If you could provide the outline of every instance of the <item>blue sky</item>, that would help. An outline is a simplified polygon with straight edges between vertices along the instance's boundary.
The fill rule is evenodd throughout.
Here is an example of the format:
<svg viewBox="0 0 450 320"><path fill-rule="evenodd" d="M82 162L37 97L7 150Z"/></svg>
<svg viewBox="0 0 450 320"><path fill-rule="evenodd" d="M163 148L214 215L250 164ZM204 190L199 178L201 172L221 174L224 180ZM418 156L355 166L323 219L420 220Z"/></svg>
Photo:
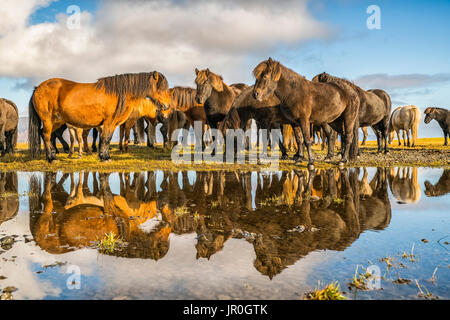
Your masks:
<svg viewBox="0 0 450 320"><path fill-rule="evenodd" d="M326 36L308 29L308 36L295 40L281 40L275 45L252 51L247 48L222 55L217 53L217 64L213 53L205 53L204 61L213 69L221 70L226 81L252 83L251 71L258 62L270 55L310 79L315 75L323 71L352 80L368 90L373 84L390 92L395 107L402 104L414 104L423 110L426 106L437 106L447 108L450 98L450 66L448 62L450 55L450 1L400 1L317 0L308 2L306 16L299 16L299 23L310 18L328 29ZM128 5L125 0L119 9L99 1L79 0L60 0L37 10L32 10L27 19L27 27L58 23L57 14L65 13L68 6L75 4L90 16L89 31L106 30L110 32L123 32L129 23L130 27L139 28L148 19L158 19L145 5L135 1ZM24 115L32 86L43 80L38 72L27 74L26 70L14 73L10 71L4 73L0 67L0 95L17 101ZM189 55L189 49L183 56L187 62L167 63L155 63L155 67L165 72L171 85L193 85L193 75L190 70L198 65L188 65L189 60L202 61L202 47L194 58ZM100 66L106 62L95 57L88 59L103 73L113 74L124 70L134 72L142 65L132 59L120 58L111 53L111 63L107 66ZM369 5L378 5L381 11L381 30L369 30L366 26L367 15L366 10ZM289 12L294 10L295 1L288 0L277 5L266 1L274 17L292 17ZM47 72L41 72L43 77L56 77L62 74L73 79L83 78L67 66ZM433 123L426 128L421 124L427 136L441 136L440 129ZM146 31L140 39L136 34L127 38L143 42L147 39L154 44L158 39ZM161 60L149 51L144 54L151 61ZM178 1L171 4L176 6L182 3L187 6L196 1ZM81 54L75 62L82 68L84 61ZM256 26L250 20L248 25L240 26L240 30ZM185 25L178 32L188 32L191 25ZM93 72L88 78L105 76ZM139 8L146 12L141 21ZM124 17L114 14L123 9ZM143 54L140 46L135 55ZM91 46L101 42L100 37ZM114 48L114 38L110 38L111 44ZM188 42L194 47L199 43ZM138 24L132 26L134 19ZM180 65L178 74L176 65ZM169 51L165 56L172 56ZM134 7L127 11L129 5Z"/></svg>

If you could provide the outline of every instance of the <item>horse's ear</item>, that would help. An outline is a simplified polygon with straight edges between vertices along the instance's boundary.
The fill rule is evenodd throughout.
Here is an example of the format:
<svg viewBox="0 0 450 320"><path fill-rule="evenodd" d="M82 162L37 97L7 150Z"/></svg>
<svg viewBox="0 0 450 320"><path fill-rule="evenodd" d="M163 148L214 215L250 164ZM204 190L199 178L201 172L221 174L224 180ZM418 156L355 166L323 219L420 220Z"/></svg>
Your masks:
<svg viewBox="0 0 450 320"><path fill-rule="evenodd" d="M206 74L209 75L211 73L208 67L206 70Z"/></svg>
<svg viewBox="0 0 450 320"><path fill-rule="evenodd" d="M211 85L216 91L221 92L223 91L223 83L219 76L213 76L211 77L210 78L210 83Z"/></svg>
<svg viewBox="0 0 450 320"><path fill-rule="evenodd" d="M159 79L159 73L155 71L153 73L153 78L157 83Z"/></svg>
<svg viewBox="0 0 450 320"><path fill-rule="evenodd" d="M272 58L270 56L268 60L269 64L273 62Z"/></svg>
<svg viewBox="0 0 450 320"><path fill-rule="evenodd" d="M200 71L196 68L195 69L195 74L198 75Z"/></svg>
<svg viewBox="0 0 450 320"><path fill-rule="evenodd" d="M273 69L272 72L272 79L277 82L278 81L280 80L282 70L280 65L278 62Z"/></svg>

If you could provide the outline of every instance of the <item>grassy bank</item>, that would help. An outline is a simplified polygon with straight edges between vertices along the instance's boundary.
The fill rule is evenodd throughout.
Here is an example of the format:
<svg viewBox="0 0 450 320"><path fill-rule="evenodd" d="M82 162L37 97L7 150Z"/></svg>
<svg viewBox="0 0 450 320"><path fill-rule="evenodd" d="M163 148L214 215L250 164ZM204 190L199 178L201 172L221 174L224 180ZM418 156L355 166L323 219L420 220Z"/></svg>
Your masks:
<svg viewBox="0 0 450 320"><path fill-rule="evenodd" d="M171 150L164 150L161 146L151 149L144 146L135 146L131 145L129 153L120 152L117 145L113 144L111 150L111 162L100 162L97 154L85 155L80 159L69 158L67 154L57 154L58 161L53 164L48 164L43 153L38 160L32 160L28 155L26 144L19 144L15 155L5 157L0 159L0 171L58 171L71 172L84 170L93 171L122 171L126 172L154 170L225 170L229 171L262 169L265 165L248 164L224 164L208 163L196 164L192 163L178 164L171 161ZM415 148L409 148L399 147L396 140L390 147L390 152L386 155L380 155L376 153L376 141L369 141L361 150L361 157L356 161L349 163L347 167L373 166L414 166L437 167L450 167L450 147L443 147L443 138L428 138L419 140ZM314 146L313 150L317 160L315 164L316 168L328 168L338 165L340 157L336 157L330 162L324 162L325 151L320 150L320 146ZM307 167L306 161L297 164L290 160L279 162L279 169L284 170L298 169ZM292 157L292 151L289 156Z"/></svg>

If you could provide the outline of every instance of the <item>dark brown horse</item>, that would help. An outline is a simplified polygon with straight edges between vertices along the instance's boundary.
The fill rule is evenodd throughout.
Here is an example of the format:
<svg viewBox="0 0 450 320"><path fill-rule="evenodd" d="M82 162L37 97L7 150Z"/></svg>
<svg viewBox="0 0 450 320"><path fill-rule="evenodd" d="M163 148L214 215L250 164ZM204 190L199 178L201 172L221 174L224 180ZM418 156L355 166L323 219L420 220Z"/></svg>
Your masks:
<svg viewBox="0 0 450 320"><path fill-rule="evenodd" d="M300 126L304 137L304 143L308 151L309 165L313 165L313 159L311 145L310 123L317 125L329 124L337 131L343 133L344 146L344 155L341 161L347 163L350 148L350 144L353 139L355 123L358 114L359 98L351 92L333 83L311 82L302 76L287 68L280 63L269 58L269 59L260 63L254 70L254 75L256 79L255 86L253 90L253 96L260 101L274 93L280 100L281 104L281 109L287 119Z"/></svg>
<svg viewBox="0 0 450 320"><path fill-rule="evenodd" d="M218 128L218 123L224 119L228 112L234 100L242 91L247 86L244 84L236 84L229 86L224 83L222 77L212 72L208 69L202 70L195 69L196 77L195 81L197 86L197 91L195 99L198 104L203 104L204 106L207 122L210 127L216 129Z"/></svg>
<svg viewBox="0 0 450 320"><path fill-rule="evenodd" d="M56 153L50 142L51 133L66 123L77 128L88 129L101 127L101 147L99 153L100 160L106 161L110 159L109 146L115 128L125 122L134 110L150 108L155 118L158 109L167 109L170 102L170 96L168 90L168 82L162 74L155 71L150 73L126 74L103 78L94 83L79 83L62 79L51 79L44 82L35 90L29 104L29 147L32 158L36 158L39 153L39 131L42 122L44 140L46 151L46 157L49 162L56 160Z"/></svg>
<svg viewBox="0 0 450 320"><path fill-rule="evenodd" d="M221 123L219 129L225 137L227 129L239 129L246 130L249 120L254 119L258 125L258 129L265 129L269 132L273 129L277 129L284 130L282 125L293 125L292 121L286 118L285 118L280 106L280 100L274 95L269 96L265 99L261 101L256 100L253 96L253 86L252 86L245 89L234 101L230 110L227 115ZM288 158L287 151L287 141L281 140L281 135L279 144L282 155L281 159L284 160ZM302 146L301 137L301 132L293 127L294 136L298 145ZM303 157L302 147L297 149L297 152L293 159L295 159Z"/></svg>
<svg viewBox="0 0 450 320"><path fill-rule="evenodd" d="M450 137L450 111L442 108L437 108L429 107L424 112L426 116L425 117L424 121L426 124L430 123L433 119L437 121L442 129L444 134L444 140L445 138L444 146L448 146L448 137Z"/></svg>
<svg viewBox="0 0 450 320"><path fill-rule="evenodd" d="M449 193L450 193L450 169L444 169L443 173L438 182L434 185L432 185L430 181L426 180L424 183L426 189L425 192L426 196L431 197L436 197L445 195Z"/></svg>
<svg viewBox="0 0 450 320"><path fill-rule="evenodd" d="M383 150L383 142L384 144L384 151L386 154L388 143L387 139L388 131L388 127L391 111L391 100L389 96L385 91L376 89L367 91L364 90L347 80L330 75L326 73L322 73L313 78L312 82L333 83L343 86L348 89L350 87L353 92L357 94L359 98L359 114L355 128L351 152L353 158L359 153L358 140L358 129L361 127L371 126L377 136L378 148L380 154Z"/></svg>
<svg viewBox="0 0 450 320"><path fill-rule="evenodd" d="M0 147L1 157L8 153L9 154L13 153L17 143L18 129L17 131L19 116L18 109L16 105L11 101L6 99L0 98Z"/></svg>

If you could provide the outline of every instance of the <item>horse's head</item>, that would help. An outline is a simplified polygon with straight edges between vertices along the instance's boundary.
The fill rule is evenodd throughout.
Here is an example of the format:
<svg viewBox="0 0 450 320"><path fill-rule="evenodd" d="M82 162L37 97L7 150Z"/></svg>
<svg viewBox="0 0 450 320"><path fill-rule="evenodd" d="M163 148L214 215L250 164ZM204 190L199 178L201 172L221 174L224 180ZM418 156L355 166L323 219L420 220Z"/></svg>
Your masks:
<svg viewBox="0 0 450 320"><path fill-rule="evenodd" d="M170 109L171 95L169 91L168 81L164 75L156 71L151 73L150 82L150 86L151 90L149 91L146 98L152 102L158 109L162 111L166 111Z"/></svg>
<svg viewBox="0 0 450 320"><path fill-rule="evenodd" d="M197 86L197 91L196 95L195 100L198 104L204 104L205 102L210 96L213 90L219 92L223 92L223 81L222 77L218 75L213 73L209 69L201 70L200 72L197 68L195 69L196 77L195 82Z"/></svg>
<svg viewBox="0 0 450 320"><path fill-rule="evenodd" d="M424 111L425 115L425 119L424 120L425 124L431 123L430 122L433 118L434 120L434 115L436 111L436 109L431 107L429 107Z"/></svg>
<svg viewBox="0 0 450 320"><path fill-rule="evenodd" d="M280 79L282 71L281 65L280 63L269 58L268 60L262 62L254 69L253 73L256 79L253 91L253 97L257 100L261 102L267 97L273 94L278 85L278 82Z"/></svg>

